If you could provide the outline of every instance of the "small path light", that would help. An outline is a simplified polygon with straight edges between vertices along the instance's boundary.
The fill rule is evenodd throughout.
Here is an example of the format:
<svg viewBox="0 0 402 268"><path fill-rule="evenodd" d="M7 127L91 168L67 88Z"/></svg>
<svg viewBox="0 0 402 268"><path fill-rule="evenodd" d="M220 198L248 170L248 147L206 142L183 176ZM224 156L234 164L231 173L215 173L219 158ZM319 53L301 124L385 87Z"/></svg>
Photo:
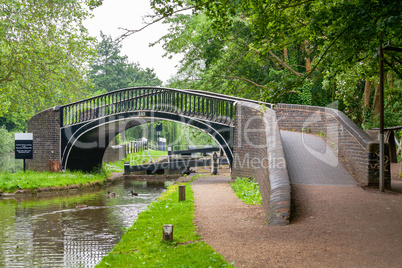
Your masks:
<svg viewBox="0 0 402 268"><path fill-rule="evenodd" d="M167 225L163 225L163 240L166 241L172 241L173 239L173 225L171 224Z"/></svg>
<svg viewBox="0 0 402 268"><path fill-rule="evenodd" d="M184 201L186 200L185 189L185 185L179 185L179 201Z"/></svg>

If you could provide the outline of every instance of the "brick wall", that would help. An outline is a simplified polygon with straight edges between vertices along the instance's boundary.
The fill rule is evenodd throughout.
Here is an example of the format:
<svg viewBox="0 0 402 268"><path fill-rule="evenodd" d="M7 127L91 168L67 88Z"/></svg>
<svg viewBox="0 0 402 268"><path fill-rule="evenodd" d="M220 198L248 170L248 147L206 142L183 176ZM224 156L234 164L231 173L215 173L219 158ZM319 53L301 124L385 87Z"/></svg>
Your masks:
<svg viewBox="0 0 402 268"><path fill-rule="evenodd" d="M27 170L48 171L49 169L49 160L56 161L60 161L60 114L58 109L50 108L40 112L32 117L28 122L28 132L33 134L33 159L26 161L26 166Z"/></svg>
<svg viewBox="0 0 402 268"><path fill-rule="evenodd" d="M278 104L274 107L277 114L279 127L283 130L296 131L325 135L327 142L339 156L343 157L354 174L356 179L364 186L378 186L379 180L379 148L378 141L373 140L370 136L355 124L344 114L336 109L320 107L289 104ZM390 168L388 163L385 168L385 186L390 188Z"/></svg>
<svg viewBox="0 0 402 268"><path fill-rule="evenodd" d="M232 170L232 179L239 177L251 177L256 179L259 184L262 197L262 203L267 215L269 225L285 225L289 223L290 211L290 187L282 145L279 130L277 126L275 111L268 109L264 110L258 105L245 102L238 102L236 110L236 127L234 135L234 158Z"/></svg>

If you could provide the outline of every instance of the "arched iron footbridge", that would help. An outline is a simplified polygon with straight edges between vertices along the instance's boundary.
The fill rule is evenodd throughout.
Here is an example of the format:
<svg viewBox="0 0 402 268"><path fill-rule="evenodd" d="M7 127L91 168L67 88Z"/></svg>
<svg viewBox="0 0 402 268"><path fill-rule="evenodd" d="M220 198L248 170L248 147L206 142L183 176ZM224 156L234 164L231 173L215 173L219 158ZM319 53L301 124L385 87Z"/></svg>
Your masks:
<svg viewBox="0 0 402 268"><path fill-rule="evenodd" d="M161 120L170 120L193 126L211 135L219 144L225 153L231 165L233 161L233 145L236 111L236 105L238 101L247 101L261 104L260 102L214 93L191 90L183 90L155 87L138 87L118 90L69 104L60 107L60 124L61 130L60 137L61 161L63 169L90 171L101 164L103 155L109 143L118 133L135 126Z"/></svg>

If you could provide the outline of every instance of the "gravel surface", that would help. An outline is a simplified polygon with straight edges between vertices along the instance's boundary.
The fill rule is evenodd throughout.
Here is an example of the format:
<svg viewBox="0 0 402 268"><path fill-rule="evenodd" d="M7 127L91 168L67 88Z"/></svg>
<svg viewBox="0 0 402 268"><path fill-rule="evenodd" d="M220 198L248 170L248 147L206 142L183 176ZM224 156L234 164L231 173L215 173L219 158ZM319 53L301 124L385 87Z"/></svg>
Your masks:
<svg viewBox="0 0 402 268"><path fill-rule="evenodd" d="M195 199L195 218L199 233L207 243L224 256L229 263L234 262L235 267L402 267L402 194L391 192L380 193L374 190L364 190L357 186L292 185L292 192L293 203L291 224L283 227L267 226L265 214L261 205L247 205L235 196L229 184L230 179L229 175L200 176L193 184Z"/></svg>

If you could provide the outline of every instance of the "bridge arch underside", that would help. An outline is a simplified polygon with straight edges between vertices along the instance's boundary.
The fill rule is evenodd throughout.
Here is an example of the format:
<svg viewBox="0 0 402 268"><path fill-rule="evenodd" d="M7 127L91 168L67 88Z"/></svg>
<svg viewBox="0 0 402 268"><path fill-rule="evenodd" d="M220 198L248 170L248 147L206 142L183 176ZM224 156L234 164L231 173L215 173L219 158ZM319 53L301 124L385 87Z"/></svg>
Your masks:
<svg viewBox="0 0 402 268"><path fill-rule="evenodd" d="M95 120L61 128L61 161L63 169L76 170L80 170L86 172L92 171L101 166L103 156L106 149L115 136L121 132L130 128L155 121L166 120L174 121L192 126L205 132L212 136L219 144L225 153L230 165L232 165L233 159L233 151L234 127L222 124L207 121L167 112L145 111L139 111L135 112L127 112L105 117Z"/></svg>

